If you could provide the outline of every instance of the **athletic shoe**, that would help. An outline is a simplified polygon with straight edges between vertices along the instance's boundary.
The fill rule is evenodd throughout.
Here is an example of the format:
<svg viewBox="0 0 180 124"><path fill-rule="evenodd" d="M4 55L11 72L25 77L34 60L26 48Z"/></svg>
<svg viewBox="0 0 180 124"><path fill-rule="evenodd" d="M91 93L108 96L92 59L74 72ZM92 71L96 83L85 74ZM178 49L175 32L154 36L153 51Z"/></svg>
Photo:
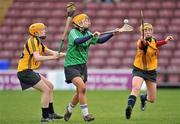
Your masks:
<svg viewBox="0 0 180 124"><path fill-rule="evenodd" d="M132 106L128 105L125 112L126 118L126 119L130 119L131 117L132 110Z"/></svg>
<svg viewBox="0 0 180 124"><path fill-rule="evenodd" d="M54 120L48 117L49 118L43 118L42 116L41 121L42 122L50 122L54 121Z"/></svg>
<svg viewBox="0 0 180 124"><path fill-rule="evenodd" d="M61 119L65 117L56 113L51 113L53 114L49 114L49 118L54 119Z"/></svg>
<svg viewBox="0 0 180 124"><path fill-rule="evenodd" d="M83 117L84 119L84 121L89 121L87 122L92 121L96 119L90 114L87 115Z"/></svg>
<svg viewBox="0 0 180 124"><path fill-rule="evenodd" d="M143 96L142 94L140 97L141 104L140 109L141 107L141 111L145 111L146 101Z"/></svg>
<svg viewBox="0 0 180 124"><path fill-rule="evenodd" d="M72 114L72 113L68 111L68 106L66 109L66 112L64 116L64 120L67 121L69 120Z"/></svg>

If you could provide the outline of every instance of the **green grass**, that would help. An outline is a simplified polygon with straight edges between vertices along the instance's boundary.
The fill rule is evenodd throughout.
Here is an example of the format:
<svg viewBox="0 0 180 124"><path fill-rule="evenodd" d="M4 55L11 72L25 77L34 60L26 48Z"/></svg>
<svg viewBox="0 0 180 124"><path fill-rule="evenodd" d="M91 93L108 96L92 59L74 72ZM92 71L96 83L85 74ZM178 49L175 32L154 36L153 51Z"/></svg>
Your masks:
<svg viewBox="0 0 180 124"><path fill-rule="evenodd" d="M158 90L157 101L153 104L148 103L146 111L142 112L139 107L140 106L139 97L137 98L137 102L133 111L131 120L126 120L124 115L124 111L127 103L127 98L129 94L129 91L88 91L87 95L88 99L89 111L96 117L95 121L89 123L94 124L180 124L180 89L173 90L168 89L164 90ZM40 93L36 91L24 91L26 92L18 91L0 91L0 124L40 124L41 109L40 108ZM54 99L54 105L57 113L64 114L66 106L69 102L74 92L72 91L55 91L54 94L55 98ZM65 122L64 120L58 120L49 123L60 124L80 124L87 123L82 120L82 115L78 105L74 111L73 115L69 122Z"/></svg>

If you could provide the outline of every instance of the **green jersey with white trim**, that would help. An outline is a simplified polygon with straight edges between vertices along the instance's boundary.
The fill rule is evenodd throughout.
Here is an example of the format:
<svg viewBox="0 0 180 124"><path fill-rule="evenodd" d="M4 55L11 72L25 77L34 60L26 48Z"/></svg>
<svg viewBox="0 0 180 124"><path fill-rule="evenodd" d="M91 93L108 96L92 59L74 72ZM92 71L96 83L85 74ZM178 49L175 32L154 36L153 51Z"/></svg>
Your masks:
<svg viewBox="0 0 180 124"><path fill-rule="evenodd" d="M75 39L80 38L86 36L92 35L93 34L89 31L85 32L84 34L80 32L80 31L76 29L72 29L69 34L68 39L68 47L66 53L65 62L64 67L67 67L73 65L83 64L87 63L88 59L88 51L91 44L96 44L98 40L98 38L93 36L92 38L91 38L87 41L83 43L79 44L75 44L74 41Z"/></svg>

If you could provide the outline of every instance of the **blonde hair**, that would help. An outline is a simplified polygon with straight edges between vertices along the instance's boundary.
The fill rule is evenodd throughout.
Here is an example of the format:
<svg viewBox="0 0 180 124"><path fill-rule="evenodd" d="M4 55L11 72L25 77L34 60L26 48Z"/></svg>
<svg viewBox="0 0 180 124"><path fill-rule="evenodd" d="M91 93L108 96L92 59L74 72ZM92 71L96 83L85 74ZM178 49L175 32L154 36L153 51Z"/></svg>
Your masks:
<svg viewBox="0 0 180 124"><path fill-rule="evenodd" d="M144 23L144 29L145 29L149 28L153 30L153 26L149 23ZM139 28L140 32L142 32L143 25L141 23L141 26Z"/></svg>

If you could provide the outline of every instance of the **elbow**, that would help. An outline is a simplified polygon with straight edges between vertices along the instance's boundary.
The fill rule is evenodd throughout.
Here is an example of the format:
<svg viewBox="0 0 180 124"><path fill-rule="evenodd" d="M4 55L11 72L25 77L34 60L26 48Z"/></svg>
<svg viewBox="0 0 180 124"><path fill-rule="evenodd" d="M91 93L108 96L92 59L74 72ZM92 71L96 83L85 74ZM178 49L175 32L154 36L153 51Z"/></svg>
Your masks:
<svg viewBox="0 0 180 124"><path fill-rule="evenodd" d="M75 42L74 43L75 45L79 45L79 43Z"/></svg>
<svg viewBox="0 0 180 124"><path fill-rule="evenodd" d="M37 60L37 62L41 61L41 60L39 55L34 55L33 53L33 56L36 62Z"/></svg>
<svg viewBox="0 0 180 124"><path fill-rule="evenodd" d="M39 62L40 60L40 58L36 57L34 57L35 61Z"/></svg>
<svg viewBox="0 0 180 124"><path fill-rule="evenodd" d="M81 42L77 39L75 39L74 42L75 45L79 45L80 43Z"/></svg>

